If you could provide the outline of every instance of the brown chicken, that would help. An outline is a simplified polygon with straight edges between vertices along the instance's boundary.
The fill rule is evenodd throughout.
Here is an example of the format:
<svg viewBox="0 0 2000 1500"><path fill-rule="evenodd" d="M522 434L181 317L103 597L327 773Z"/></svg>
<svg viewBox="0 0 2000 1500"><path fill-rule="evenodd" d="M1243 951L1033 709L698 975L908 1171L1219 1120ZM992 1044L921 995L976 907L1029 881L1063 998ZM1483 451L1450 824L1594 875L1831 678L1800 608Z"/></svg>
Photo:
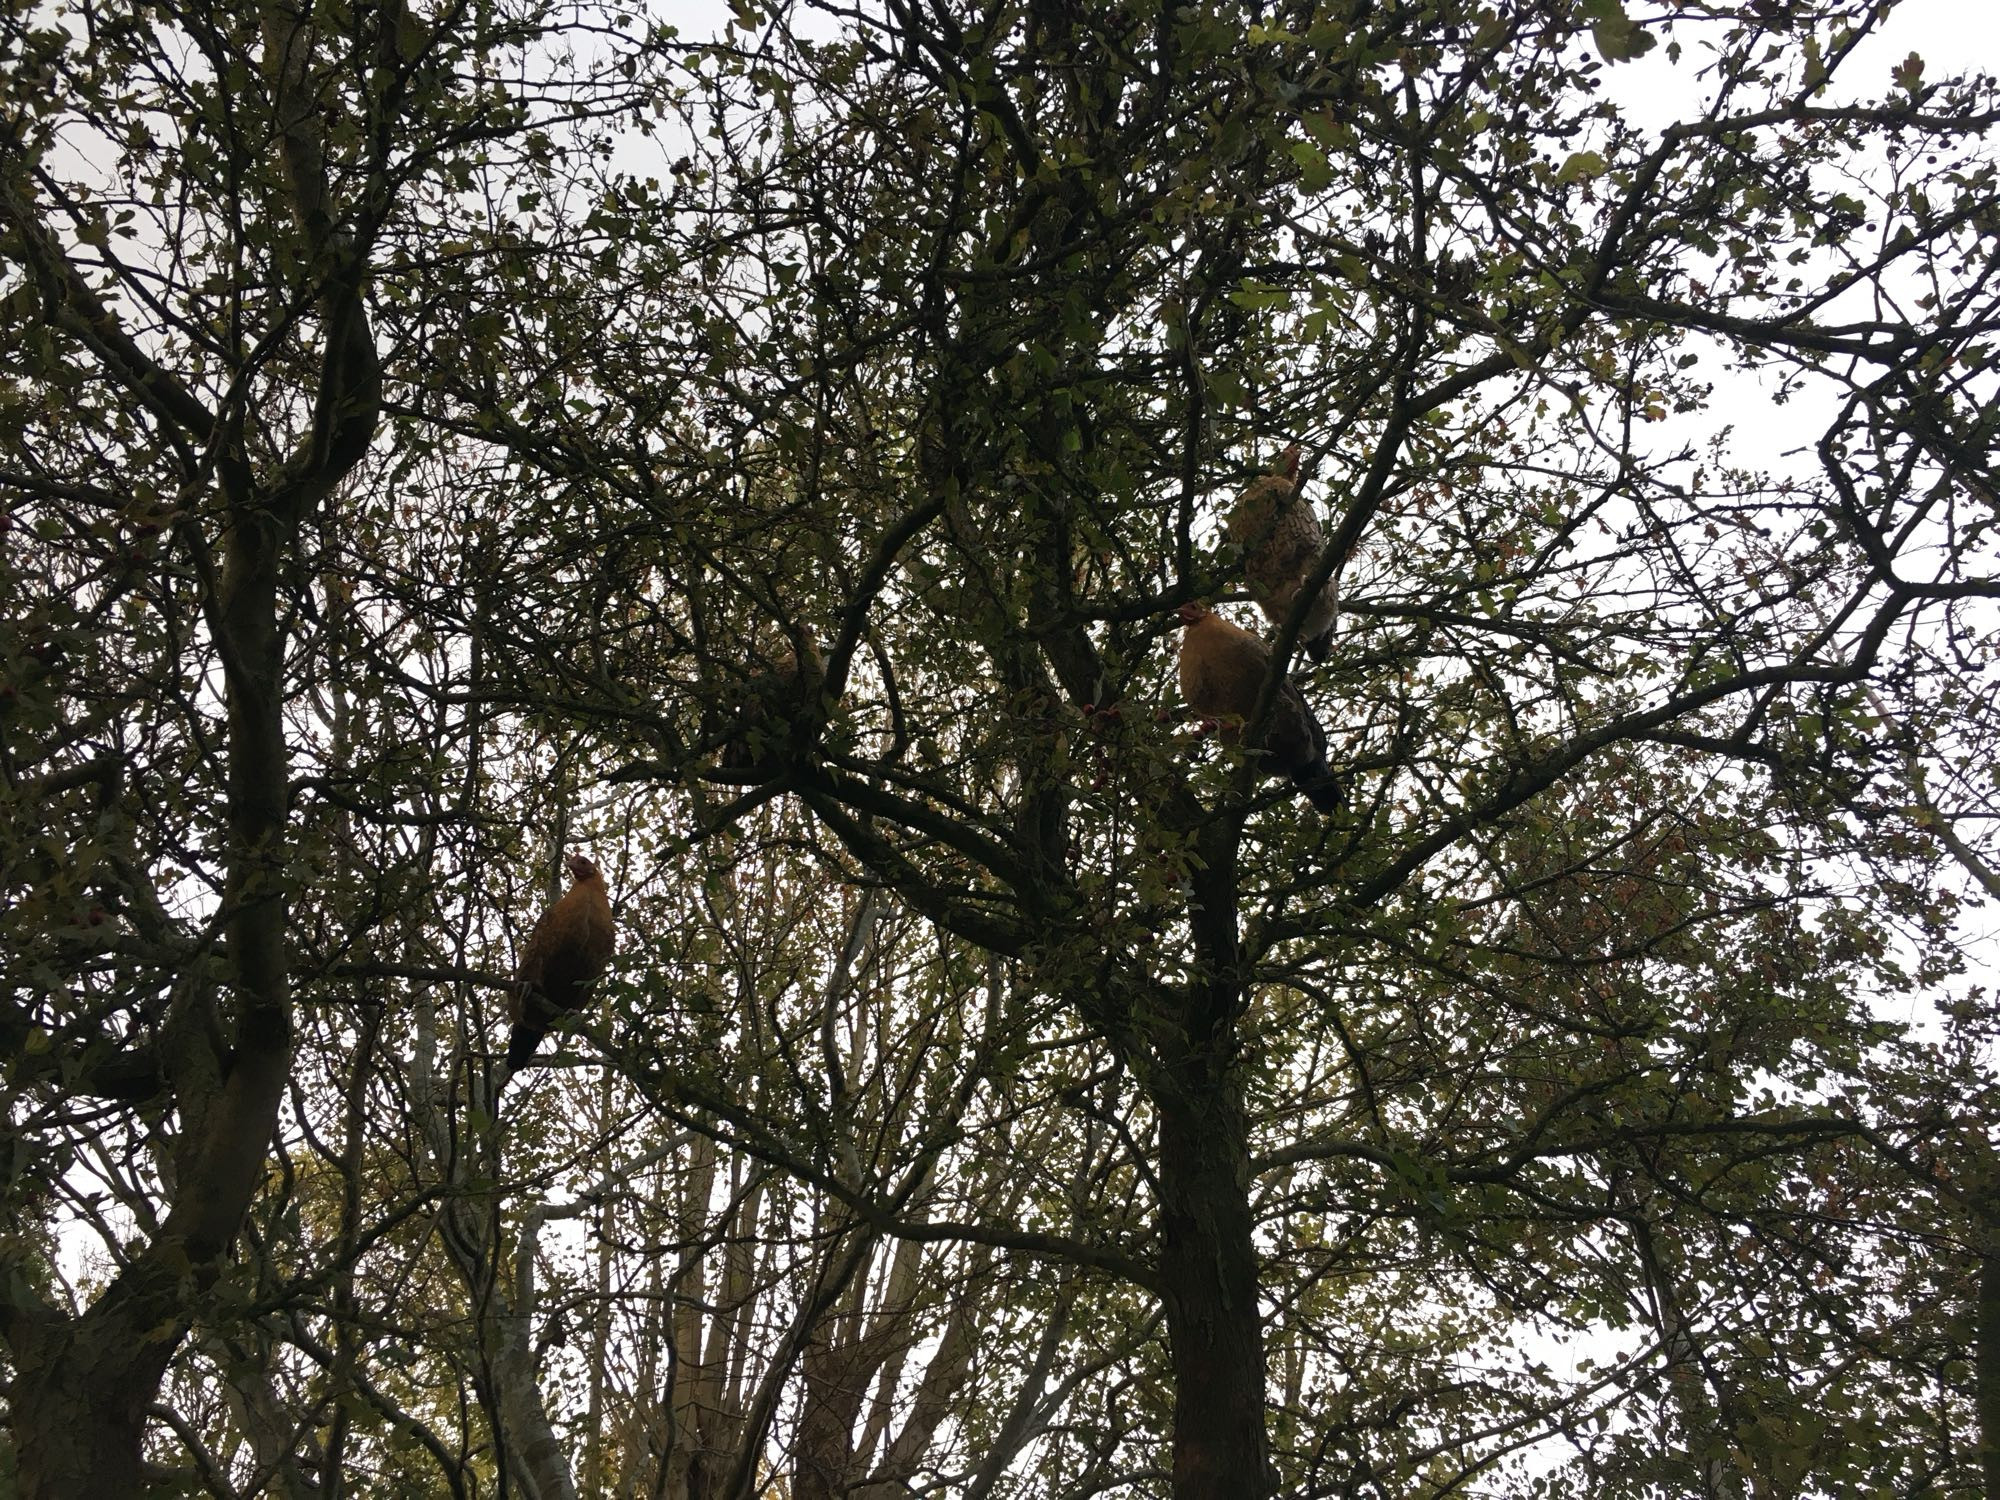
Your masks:
<svg viewBox="0 0 2000 1500"><path fill-rule="evenodd" d="M614 953L615 930L605 879L593 862L580 855L571 855L566 862L574 884L539 918L522 955L510 1004L511 1031L507 1054L510 1072L528 1064L543 1037L560 1017L578 1008Z"/></svg>
<svg viewBox="0 0 2000 1500"><path fill-rule="evenodd" d="M1178 612L1185 629L1179 659L1179 679L1183 700L1199 715L1216 723L1222 743L1235 746L1241 739L1245 720L1253 713L1271 663L1271 647L1261 638L1240 628L1200 604L1186 604ZM1247 748L1263 753L1268 772L1285 776L1321 812L1336 812L1343 802L1342 788L1326 764L1324 732L1297 686L1287 678L1279 683L1278 698L1259 738Z"/></svg>
<svg viewBox="0 0 2000 1500"><path fill-rule="evenodd" d="M1245 555L1246 575L1252 597L1273 625L1281 625L1290 615L1300 592L1321 560L1325 545L1323 530L1313 507L1297 493L1300 448L1294 443L1282 456L1278 470L1254 480L1239 498L1226 523L1228 537ZM1330 578L1317 594L1300 627L1300 642L1314 661L1326 660L1337 618L1338 598L1336 583Z"/></svg>
<svg viewBox="0 0 2000 1500"><path fill-rule="evenodd" d="M746 688L735 728L719 754L715 770L723 776L769 778L781 771L788 747L810 724L817 711L826 676L825 660L815 645L807 640L803 656L792 648L783 651L774 665L754 676Z"/></svg>

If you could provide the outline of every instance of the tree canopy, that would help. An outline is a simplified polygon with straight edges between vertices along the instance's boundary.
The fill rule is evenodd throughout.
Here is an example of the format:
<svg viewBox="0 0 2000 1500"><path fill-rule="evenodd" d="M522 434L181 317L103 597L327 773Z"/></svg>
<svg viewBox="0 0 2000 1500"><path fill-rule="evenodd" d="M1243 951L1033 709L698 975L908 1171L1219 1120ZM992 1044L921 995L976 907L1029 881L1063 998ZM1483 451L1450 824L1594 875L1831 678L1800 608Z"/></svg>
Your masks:
<svg viewBox="0 0 2000 1500"><path fill-rule="evenodd" d="M2000 877L1994 833L2000 96L1964 59L1901 52L1895 0L1269 0L1269 4L739 0L710 27L636 4L135 6L15 5L0 30L0 1021L2 1493L338 1496L1019 1497L2000 1495L2000 1168L1992 1152L1994 1007L1965 951ZM619 950L593 997L511 1078L503 1062L515 965L573 850L609 878ZM1326 543L1288 616L1260 619L1223 518L1291 444ZM1261 635L1271 656L1244 723L1201 724L1176 688L1177 610L1198 603ZM1324 725L1337 809L1301 800L1254 748L1294 687ZM1326 661L1301 649L1308 608L1331 581L1341 605Z"/></svg>

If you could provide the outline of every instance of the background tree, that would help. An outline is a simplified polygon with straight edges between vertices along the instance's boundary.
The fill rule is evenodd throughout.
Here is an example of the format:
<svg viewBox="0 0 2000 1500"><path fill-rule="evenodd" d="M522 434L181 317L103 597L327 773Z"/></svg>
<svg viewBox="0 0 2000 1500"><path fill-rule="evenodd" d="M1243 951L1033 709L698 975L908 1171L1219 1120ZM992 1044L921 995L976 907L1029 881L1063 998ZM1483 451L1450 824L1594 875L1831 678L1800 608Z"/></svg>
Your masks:
<svg viewBox="0 0 2000 1500"><path fill-rule="evenodd" d="M676 38L639 14L476 10L15 17L4 164L10 520L5 777L24 818L7 843L10 1413L23 1491L136 1486L142 1449L209 1492L1005 1494L1832 1493L1864 1481L1935 1494L1982 1484L1974 1282L1991 1257L1984 994L1963 988L1945 851L1981 869L1993 433L1993 86L1869 60L1884 4L1629 13L1616 5L957 6L890 1L849 12L744 5L713 38ZM1276 658L1328 721L1347 806L1325 817L1175 721L1173 611L1199 600L1253 621L1218 522L1244 481L1295 440L1328 526L1345 618L1324 666L1295 661L1302 617L1272 630ZM599 1004L496 1100L504 979L564 849L610 876L622 943ZM1751 389L1800 430L1789 452L1723 425ZM1681 106L1653 120L1632 73Z"/></svg>

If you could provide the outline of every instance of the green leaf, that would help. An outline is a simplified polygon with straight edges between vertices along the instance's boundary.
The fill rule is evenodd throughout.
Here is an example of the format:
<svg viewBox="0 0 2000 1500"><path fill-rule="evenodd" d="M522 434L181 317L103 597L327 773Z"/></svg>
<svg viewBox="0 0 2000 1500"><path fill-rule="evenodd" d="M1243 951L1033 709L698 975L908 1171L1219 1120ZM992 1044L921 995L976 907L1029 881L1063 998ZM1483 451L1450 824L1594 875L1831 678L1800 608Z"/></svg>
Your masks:
<svg viewBox="0 0 2000 1500"><path fill-rule="evenodd" d="M1289 306L1292 294L1289 289L1260 282L1253 279L1247 279L1227 294L1228 300L1240 307L1254 311L1263 311Z"/></svg>
<svg viewBox="0 0 2000 1500"><path fill-rule="evenodd" d="M1558 184L1566 184L1593 179L1603 174L1607 166L1602 155L1594 151L1583 151L1570 154L1558 171L1555 179Z"/></svg>
<svg viewBox="0 0 2000 1500"><path fill-rule="evenodd" d="M1601 0L1587 8L1587 12L1601 17L1591 26L1592 36L1598 50L1607 62L1614 64L1634 60L1644 55L1657 44L1657 39L1629 17L1615 0Z"/></svg>
<svg viewBox="0 0 2000 1500"><path fill-rule="evenodd" d="M1332 182L1332 174L1325 153L1312 143L1304 140L1291 143L1290 153L1300 168L1302 184L1308 191L1317 192L1325 190Z"/></svg>

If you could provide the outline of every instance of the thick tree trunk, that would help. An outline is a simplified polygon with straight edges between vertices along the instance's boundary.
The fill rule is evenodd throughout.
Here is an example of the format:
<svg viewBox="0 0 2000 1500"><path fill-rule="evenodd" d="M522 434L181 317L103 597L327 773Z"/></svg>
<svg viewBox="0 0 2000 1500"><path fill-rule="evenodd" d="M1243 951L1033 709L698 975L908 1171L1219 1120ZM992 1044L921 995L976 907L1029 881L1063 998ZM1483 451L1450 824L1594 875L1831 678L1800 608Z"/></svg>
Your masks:
<svg viewBox="0 0 2000 1500"><path fill-rule="evenodd" d="M1266 1424L1266 1369L1250 1191L1248 1129L1240 1092L1237 1021L1243 998L1236 910L1237 824L1216 818L1198 836L1202 864L1194 879L1189 915L1195 950L1206 977L1184 994L1184 1012L1158 1034L1153 1101L1159 1113L1160 1272L1175 1384L1172 1491L1176 1500L1262 1500L1276 1489Z"/></svg>
<svg viewBox="0 0 2000 1500"><path fill-rule="evenodd" d="M837 1335L825 1327L803 1352L800 1362L803 1390L802 1407L793 1443L792 1500L834 1500L845 1493L853 1458L853 1434L862 1399L865 1361L854 1346L832 1342Z"/></svg>
<svg viewBox="0 0 2000 1500"><path fill-rule="evenodd" d="M1189 1089L1160 1105L1161 1274L1176 1390L1173 1441L1173 1494L1176 1500L1258 1500L1275 1489L1265 1423L1265 1357L1250 1203L1246 1133L1242 1110L1226 1080L1216 1078L1207 1089Z"/></svg>
<svg viewBox="0 0 2000 1500"><path fill-rule="evenodd" d="M1990 1249L1981 1255L1977 1292L1976 1335L1976 1398L1984 1496L1989 1500L2000 1500L2000 1254Z"/></svg>
<svg viewBox="0 0 2000 1500"><path fill-rule="evenodd" d="M505 1432L502 1436L515 1460L510 1473L523 1491L539 1500L575 1500L576 1491L571 1477L568 1451L554 1430L540 1385L532 1337L533 1288L529 1274L517 1276L516 1302L510 1308L496 1296L491 1332L481 1329L492 1350L491 1360ZM525 1235L516 1252L531 1263L536 1250L533 1240Z"/></svg>
<svg viewBox="0 0 2000 1500"><path fill-rule="evenodd" d="M17 1331L13 1343L19 1373L9 1396L20 1496L139 1495L145 1487L140 1438L146 1412L179 1336L176 1280L157 1256L148 1256L124 1271L85 1316L74 1320L53 1316L37 1320L33 1331ZM164 1321L172 1337L138 1338L138 1331Z"/></svg>

